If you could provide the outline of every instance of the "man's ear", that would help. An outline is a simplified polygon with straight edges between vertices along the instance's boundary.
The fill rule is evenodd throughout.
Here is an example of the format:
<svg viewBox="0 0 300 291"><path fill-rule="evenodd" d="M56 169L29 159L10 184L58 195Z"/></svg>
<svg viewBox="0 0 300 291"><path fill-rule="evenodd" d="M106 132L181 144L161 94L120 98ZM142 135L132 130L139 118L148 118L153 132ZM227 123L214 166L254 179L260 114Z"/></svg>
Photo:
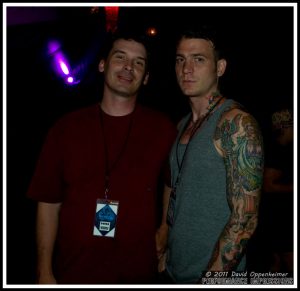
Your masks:
<svg viewBox="0 0 300 291"><path fill-rule="evenodd" d="M145 85L148 83L149 77L149 73L148 71L145 75L143 82L144 86Z"/></svg>
<svg viewBox="0 0 300 291"><path fill-rule="evenodd" d="M227 63L228 62L224 59L220 59L219 61L218 59L217 66L217 76L220 77L224 74L226 69Z"/></svg>
<svg viewBox="0 0 300 291"><path fill-rule="evenodd" d="M105 65L105 61L102 59L99 63L98 68L99 72L103 73L104 71Z"/></svg>

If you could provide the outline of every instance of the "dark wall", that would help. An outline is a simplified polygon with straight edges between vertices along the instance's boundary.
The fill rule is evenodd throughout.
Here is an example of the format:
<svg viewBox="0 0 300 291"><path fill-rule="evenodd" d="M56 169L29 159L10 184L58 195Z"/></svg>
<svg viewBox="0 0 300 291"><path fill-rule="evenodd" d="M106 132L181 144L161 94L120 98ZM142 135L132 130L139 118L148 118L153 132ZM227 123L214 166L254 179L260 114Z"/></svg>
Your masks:
<svg viewBox="0 0 300 291"><path fill-rule="evenodd" d="M90 15L87 8L67 8L51 8L51 17L45 17L44 22L39 18L30 18L32 10L18 10L26 20L21 24L11 20L7 28L7 93L5 97L7 102L7 194L7 235L7 284L30 284L34 282L35 247L34 242L35 204L26 198L25 194L32 176L37 158L46 134L50 126L64 113L100 100L99 77L93 62L95 56L93 48L98 48L104 34L104 15L102 10L96 15ZM184 23L191 21L216 24L220 29L227 46L228 56L228 69L221 83L224 93L227 97L236 99L245 105L259 121L263 128L273 109L284 104L293 105L293 7L159 7L122 7L119 16L119 26L157 26L158 34L153 40L153 56L155 60L149 86L143 93L140 99L142 103L165 112L176 122L189 109L176 84L174 69L174 36L178 28ZM74 64L81 64L85 71L82 82L76 86L68 87L51 71L49 63L51 58L45 51L45 44L51 37L60 39L66 52Z"/></svg>

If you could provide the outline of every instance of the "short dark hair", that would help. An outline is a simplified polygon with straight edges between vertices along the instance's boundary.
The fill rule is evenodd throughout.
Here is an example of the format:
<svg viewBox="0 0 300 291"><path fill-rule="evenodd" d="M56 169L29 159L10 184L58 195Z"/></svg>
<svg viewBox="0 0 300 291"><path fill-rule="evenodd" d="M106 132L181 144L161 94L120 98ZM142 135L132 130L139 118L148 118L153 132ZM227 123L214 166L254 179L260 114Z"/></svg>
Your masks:
<svg viewBox="0 0 300 291"><path fill-rule="evenodd" d="M146 64L148 69L148 67L150 56L150 52L149 39L147 35L142 31L140 31L137 29L130 29L122 28L124 29L119 29L113 33L109 32L106 37L104 44L101 46L100 51L100 59L105 59L108 57L109 53L112 48L115 41L119 39L132 40L133 40L144 45L145 49L146 49L147 57Z"/></svg>
<svg viewBox="0 0 300 291"><path fill-rule="evenodd" d="M197 39L204 39L210 41L213 45L215 53L216 59L218 60L225 57L224 53L224 49L222 44L220 35L218 33L217 28L211 25L205 24L206 25L201 25L193 24L195 25L191 25L183 27L179 32L177 36L176 43L176 47L178 46L181 39L183 38L192 39L192 38Z"/></svg>

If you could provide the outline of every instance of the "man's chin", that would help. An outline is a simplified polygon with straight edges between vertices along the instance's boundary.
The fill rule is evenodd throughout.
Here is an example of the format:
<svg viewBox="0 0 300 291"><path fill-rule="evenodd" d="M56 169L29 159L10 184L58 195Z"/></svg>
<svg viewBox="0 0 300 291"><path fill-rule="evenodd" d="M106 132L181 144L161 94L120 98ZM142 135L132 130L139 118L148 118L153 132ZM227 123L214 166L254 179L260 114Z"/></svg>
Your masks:
<svg viewBox="0 0 300 291"><path fill-rule="evenodd" d="M196 96L195 92L191 89L184 88L183 90L182 88L182 93L187 96L192 97L196 97Z"/></svg>

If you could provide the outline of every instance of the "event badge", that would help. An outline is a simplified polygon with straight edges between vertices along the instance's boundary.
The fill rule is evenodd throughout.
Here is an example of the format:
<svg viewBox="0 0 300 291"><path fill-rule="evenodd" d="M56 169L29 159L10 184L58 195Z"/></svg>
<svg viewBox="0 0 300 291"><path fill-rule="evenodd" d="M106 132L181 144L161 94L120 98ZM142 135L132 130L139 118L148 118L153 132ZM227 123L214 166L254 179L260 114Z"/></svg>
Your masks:
<svg viewBox="0 0 300 291"><path fill-rule="evenodd" d="M170 226L172 226L174 222L174 215L175 207L176 197L175 192L176 191L172 190L170 196L168 208L167 217L167 224Z"/></svg>
<svg viewBox="0 0 300 291"><path fill-rule="evenodd" d="M116 224L119 204L119 202L105 199L97 199L96 209L93 234L96 236L112 237L111 238L115 237Z"/></svg>

